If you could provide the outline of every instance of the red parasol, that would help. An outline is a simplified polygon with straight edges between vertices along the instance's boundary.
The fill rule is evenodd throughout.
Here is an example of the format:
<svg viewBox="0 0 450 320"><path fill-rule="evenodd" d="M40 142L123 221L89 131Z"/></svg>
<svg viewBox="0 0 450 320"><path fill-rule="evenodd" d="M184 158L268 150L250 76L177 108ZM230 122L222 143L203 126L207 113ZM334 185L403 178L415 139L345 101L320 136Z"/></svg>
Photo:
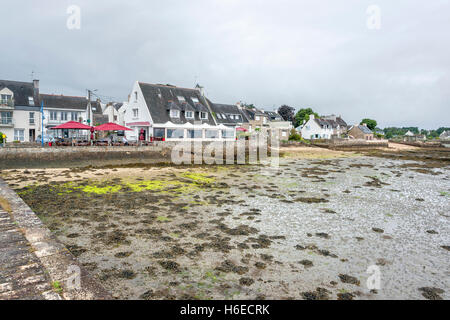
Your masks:
<svg viewBox="0 0 450 320"><path fill-rule="evenodd" d="M75 121L70 121L68 122L55 127L49 129L55 130L60 129L69 129L86 130L90 130L91 127Z"/></svg>
<svg viewBox="0 0 450 320"><path fill-rule="evenodd" d="M236 128L236 132L237 131L247 132L248 130L244 128L240 127Z"/></svg>
<svg viewBox="0 0 450 320"><path fill-rule="evenodd" d="M95 127L96 132L97 131L131 131L133 130L126 127L122 126L121 126L117 124L113 123L108 123Z"/></svg>

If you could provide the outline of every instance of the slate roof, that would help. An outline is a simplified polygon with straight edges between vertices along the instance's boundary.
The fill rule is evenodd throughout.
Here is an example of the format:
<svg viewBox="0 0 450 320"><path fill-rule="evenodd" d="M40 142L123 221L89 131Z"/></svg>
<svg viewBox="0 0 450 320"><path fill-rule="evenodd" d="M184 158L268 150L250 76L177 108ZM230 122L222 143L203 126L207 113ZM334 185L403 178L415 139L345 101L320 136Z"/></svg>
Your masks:
<svg viewBox="0 0 450 320"><path fill-rule="evenodd" d="M154 123L163 124L169 121L176 124L182 124L187 122L194 123L206 123L212 125L216 125L208 107L208 103L198 90L194 89L182 88L169 85L150 84L139 82L139 85L143 94L144 98ZM185 119L185 111L190 109L191 107L198 111L194 113L195 119ZM169 111L171 107L180 111L180 118L171 118L169 115ZM208 120L201 120L199 116L198 112L208 112ZM179 100L178 96L183 97L185 101ZM198 103L195 101L192 99L197 99Z"/></svg>
<svg viewBox="0 0 450 320"><path fill-rule="evenodd" d="M315 122L319 124L321 126L325 125L329 126L334 129L338 127L338 126L343 127L347 127L347 124L341 117L337 117L333 115L332 116L328 116L320 118L315 118Z"/></svg>
<svg viewBox="0 0 450 320"><path fill-rule="evenodd" d="M367 126L359 125L358 124L358 128L365 134L371 134L373 133Z"/></svg>
<svg viewBox="0 0 450 320"><path fill-rule="evenodd" d="M87 109L88 100L86 97L82 97L68 96L60 95L40 94L40 98L44 103L44 108L67 109L83 110L83 111ZM101 114L101 108L98 103L98 107ZM91 102L92 106L98 102ZM94 110L93 113L97 113Z"/></svg>
<svg viewBox="0 0 450 320"><path fill-rule="evenodd" d="M235 125L240 124L246 122L248 122L246 118L247 117L244 117L239 107L235 105L224 104L212 103L210 101L210 106L212 110L216 115L216 120L218 124L231 125ZM242 119L236 119L230 117L230 115L240 115ZM223 118L225 115L225 119ZM218 115L220 114L221 116Z"/></svg>
<svg viewBox="0 0 450 320"><path fill-rule="evenodd" d="M14 93L14 102L15 106L30 106L29 101L29 97L34 97L34 106L38 106L40 104L38 96L35 96L34 87L32 82L25 82L5 80L0 80L0 90L6 87Z"/></svg>
<svg viewBox="0 0 450 320"><path fill-rule="evenodd" d="M265 113L269 116L269 120L272 121L280 121L284 120L282 118L277 112L273 111L265 111Z"/></svg>

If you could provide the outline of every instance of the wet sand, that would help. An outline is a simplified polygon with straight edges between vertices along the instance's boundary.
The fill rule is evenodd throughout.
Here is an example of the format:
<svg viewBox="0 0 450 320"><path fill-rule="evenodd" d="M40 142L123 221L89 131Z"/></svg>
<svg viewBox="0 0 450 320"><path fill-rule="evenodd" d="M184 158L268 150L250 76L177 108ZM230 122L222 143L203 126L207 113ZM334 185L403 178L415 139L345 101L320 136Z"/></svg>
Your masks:
<svg viewBox="0 0 450 320"><path fill-rule="evenodd" d="M450 174L447 154L438 152L436 157L409 148L399 155L392 156L393 149L374 152L369 155L312 148L287 148L280 160L280 167L249 166L161 167L149 166L106 168L4 170L0 174L20 195L68 248L116 298L127 299L426 299L449 299L450 191ZM381 273L381 289L371 290L366 286L368 266L377 266Z"/></svg>

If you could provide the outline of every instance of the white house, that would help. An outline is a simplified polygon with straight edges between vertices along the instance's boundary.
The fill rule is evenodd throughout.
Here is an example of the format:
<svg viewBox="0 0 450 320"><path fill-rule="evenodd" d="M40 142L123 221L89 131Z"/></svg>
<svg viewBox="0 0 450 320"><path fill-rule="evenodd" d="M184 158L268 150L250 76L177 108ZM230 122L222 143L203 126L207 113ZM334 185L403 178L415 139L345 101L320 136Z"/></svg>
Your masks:
<svg viewBox="0 0 450 320"><path fill-rule="evenodd" d="M106 118L103 114L99 101L89 101L86 97L72 96L41 94L40 96L40 100L44 108L44 135L48 135L52 136L56 133L50 129L52 128L69 121L75 121L93 126L107 122ZM62 133L68 138L68 131Z"/></svg>
<svg viewBox="0 0 450 320"><path fill-rule="evenodd" d="M41 133L39 99L39 80L33 80L33 82L24 82L4 80L0 80L0 132L6 135L8 142L18 141L21 142L34 142L37 136Z"/></svg>
<svg viewBox="0 0 450 320"><path fill-rule="evenodd" d="M347 125L345 121L340 117L333 116L335 115L320 118L316 118L313 114L311 114L309 120L299 128L302 136L305 139L330 139L336 137L340 137L347 132Z"/></svg>
<svg viewBox="0 0 450 320"><path fill-rule="evenodd" d="M207 100L202 94L200 89L192 89L176 87L171 85L151 84L136 81L134 85L128 101L119 109L119 115L123 112L124 125L133 130L124 132L128 140L133 141L138 140L142 132L145 140L153 139L170 141L193 140L211 141L220 140L235 140L235 130L222 124L218 125L214 117Z"/></svg>
<svg viewBox="0 0 450 320"><path fill-rule="evenodd" d="M119 110L123 105L123 103L119 103L111 102L107 104L106 105L103 110L103 114L107 116L108 118L108 122L115 123L119 124L120 120L119 118L120 116Z"/></svg>

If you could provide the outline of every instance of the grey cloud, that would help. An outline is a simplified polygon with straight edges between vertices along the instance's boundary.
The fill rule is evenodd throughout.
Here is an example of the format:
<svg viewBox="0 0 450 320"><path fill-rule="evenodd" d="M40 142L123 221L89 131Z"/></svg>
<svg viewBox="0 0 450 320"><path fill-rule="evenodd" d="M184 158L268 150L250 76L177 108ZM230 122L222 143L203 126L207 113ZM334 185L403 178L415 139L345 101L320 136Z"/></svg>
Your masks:
<svg viewBox="0 0 450 320"><path fill-rule="evenodd" d="M85 0L49 1L12 1L2 4L2 21L1 79L27 80L34 69L42 82L42 90L49 93L84 94L86 88L98 89L100 94L125 101L134 80L158 83L170 83L181 86L194 86L196 80L206 87L206 91L212 100L222 103L234 103L241 100L269 109L286 103L297 108L311 106L321 114L339 113L351 124L366 116L377 119L381 126L394 126L412 125L428 128L450 125L449 89L450 46L446 40L450 24L449 1L389 0L367 1L253 1L221 0L163 1L89 1ZM380 30L369 30L366 26L366 8L374 3L382 9L382 24ZM81 30L66 29L67 7L73 4L81 6Z"/></svg>

